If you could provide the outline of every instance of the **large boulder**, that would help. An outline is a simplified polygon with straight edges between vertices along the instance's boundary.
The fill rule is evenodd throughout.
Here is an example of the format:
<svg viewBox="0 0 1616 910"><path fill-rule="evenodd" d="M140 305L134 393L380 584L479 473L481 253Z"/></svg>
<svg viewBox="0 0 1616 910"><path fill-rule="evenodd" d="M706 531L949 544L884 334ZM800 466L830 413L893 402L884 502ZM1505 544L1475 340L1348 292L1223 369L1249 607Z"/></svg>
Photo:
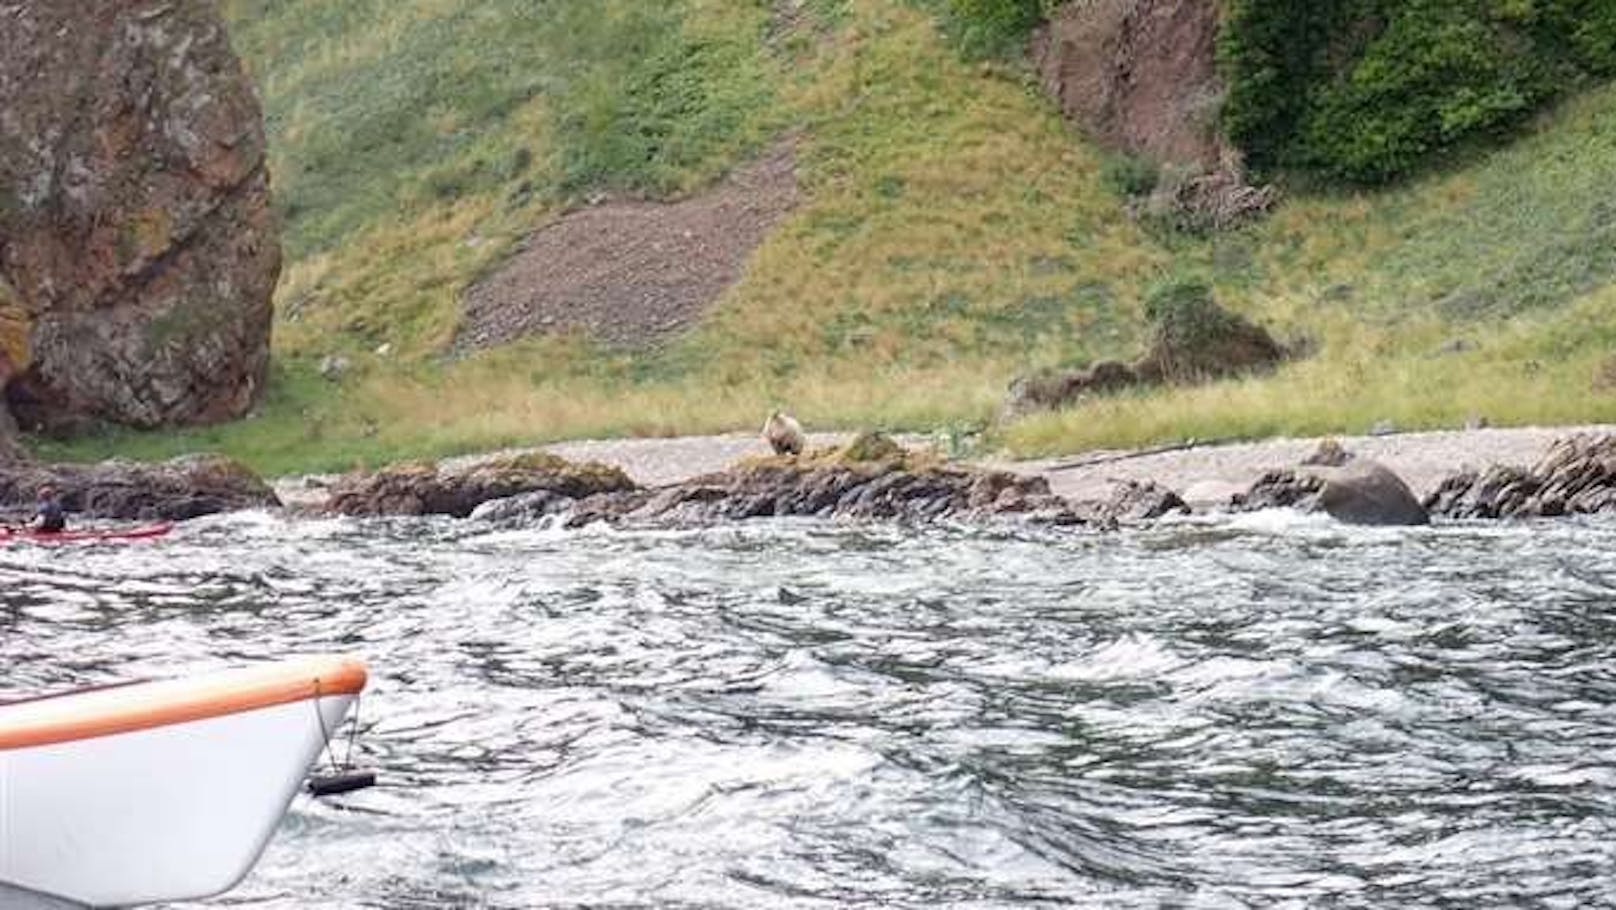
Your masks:
<svg viewBox="0 0 1616 910"><path fill-rule="evenodd" d="M1387 467L1370 459L1354 458L1342 466L1313 466L1305 470L1322 481L1323 486L1318 498L1319 507L1336 519L1349 524L1406 526L1429 524L1429 514L1402 479Z"/></svg>
<svg viewBox="0 0 1616 910"><path fill-rule="evenodd" d="M227 37L215 4L205 0L53 0L46 2L0 2L0 382L25 425L50 427L92 418L146 427L228 419L247 412L262 388L268 360L272 295L280 265L280 251L270 207L260 106Z"/></svg>
<svg viewBox="0 0 1616 910"><path fill-rule="evenodd" d="M1297 467L1267 472L1246 491L1234 497L1230 505L1236 512L1288 507L1308 511L1320 510L1345 523L1365 525L1421 525L1429 523L1429 513L1401 478L1383 464L1348 453L1336 440L1326 440Z"/></svg>
<svg viewBox="0 0 1616 910"><path fill-rule="evenodd" d="M165 519L184 520L214 513L280 506L272 489L252 471L231 459L213 455L192 455L154 464L113 460L94 464L14 465L0 467L0 509L23 517L34 503L41 486L55 487L68 511L94 518L121 520Z"/></svg>

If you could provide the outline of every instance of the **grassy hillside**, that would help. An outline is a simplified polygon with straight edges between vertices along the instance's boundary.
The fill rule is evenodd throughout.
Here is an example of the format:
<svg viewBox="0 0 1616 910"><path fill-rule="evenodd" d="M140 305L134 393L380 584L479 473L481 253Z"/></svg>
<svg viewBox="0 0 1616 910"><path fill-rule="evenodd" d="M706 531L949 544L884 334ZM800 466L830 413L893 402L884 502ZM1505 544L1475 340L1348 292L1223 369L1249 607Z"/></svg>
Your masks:
<svg viewBox="0 0 1616 910"><path fill-rule="evenodd" d="M349 0L226 0L238 46L261 81L290 264L279 293L276 378L259 416L236 425L181 434L114 434L53 447L50 454L155 456L200 447L224 449L268 471L319 469L581 435L682 433L750 428L779 402L810 424L953 430L986 426L1010 377L1032 368L1137 353L1142 293L1165 276L1189 272L1211 278L1223 301L1317 347L1317 356L1262 379L1128 397L1002 428L996 438L1027 454L1175 438L1362 430L1383 419L1405 428L1456 424L1477 413L1497 423L1616 419L1616 394L1593 383L1616 341L1616 214L1605 190L1616 176L1616 90L1595 90L1542 118L1520 142L1415 184L1371 193L1290 198L1269 222L1214 239L1151 235L1132 223L1104 177L1105 164L1014 65L968 62L942 38L926 6L898 0L684 0L652 5L629 0ZM604 351L579 338L540 339L464 360L442 356L459 318L459 295L526 231L595 193L674 195L696 191L737 163L782 140L795 143L804 201L755 254L743 279L691 335L653 351ZM358 369L340 386L317 378L313 365L330 352L353 357Z"/></svg>

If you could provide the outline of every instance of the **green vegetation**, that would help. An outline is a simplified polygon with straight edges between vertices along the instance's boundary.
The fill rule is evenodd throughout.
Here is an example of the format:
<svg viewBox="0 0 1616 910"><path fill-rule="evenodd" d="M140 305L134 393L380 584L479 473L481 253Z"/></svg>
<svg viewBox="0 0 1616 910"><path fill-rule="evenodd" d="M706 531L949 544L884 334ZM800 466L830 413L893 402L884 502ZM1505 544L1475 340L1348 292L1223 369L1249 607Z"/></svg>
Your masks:
<svg viewBox="0 0 1616 910"><path fill-rule="evenodd" d="M1232 0L1223 32L1221 53L1231 86L1223 113L1225 129L1259 169L1300 169L1347 181L1382 182L1404 176L1429 163L1439 153L1510 128L1567 89L1616 70L1616 7L1604 0L1329 0L1303 4L1282 0Z"/></svg>
<svg viewBox="0 0 1616 910"><path fill-rule="evenodd" d="M1015 51L1035 27L1045 20L1053 8L1060 5L1061 0L929 0L929 6L937 12L945 30L951 33L957 43L969 53L982 56L1001 55Z"/></svg>
<svg viewBox="0 0 1616 910"><path fill-rule="evenodd" d="M1218 302L1317 352L1264 377L1128 395L1000 428L995 439L1024 454L1195 437L1362 431L1384 419L1404 428L1458 425L1477 413L1497 424L1616 419L1616 394L1597 384L1616 344L1616 89L1592 89L1532 122L1518 142L1387 190L1293 194L1267 222L1200 238L1140 230L1117 194L1153 180L1153 171L1091 149L1016 68L965 59L939 29L935 5L899 0L688 0L651 5L631 0L350 0L227 0L238 44L258 75L270 119L274 184L287 218L288 269L279 291L275 373L260 413L237 424L177 433L115 433L46 445L46 457L157 457L200 448L222 450L265 472L337 469L572 437L753 430L768 411L785 404L813 430L835 426L963 432L989 424L1012 376L1107 357L1130 361L1144 350L1148 292L1169 277L1190 274L1211 285ZM604 349L576 336L539 338L475 356L448 357L463 293L528 231L593 193L684 194L782 140L795 148L802 202L753 255L742 278L691 333L647 351ZM329 353L348 354L356 368L338 384L320 378L315 366ZM1598 51L1600 31L1576 39Z"/></svg>
<svg viewBox="0 0 1616 910"><path fill-rule="evenodd" d="M285 222L284 242L291 264L280 295L286 340L294 350L337 333L366 349L387 341L418 354L440 348L452 338L458 290L495 261L515 236L580 194L610 190L657 194L685 191L712 179L777 127L770 119L771 64L760 39L769 21L766 1L645 3L634 0L344 0L227 0L234 42L256 76L265 107L275 196Z"/></svg>

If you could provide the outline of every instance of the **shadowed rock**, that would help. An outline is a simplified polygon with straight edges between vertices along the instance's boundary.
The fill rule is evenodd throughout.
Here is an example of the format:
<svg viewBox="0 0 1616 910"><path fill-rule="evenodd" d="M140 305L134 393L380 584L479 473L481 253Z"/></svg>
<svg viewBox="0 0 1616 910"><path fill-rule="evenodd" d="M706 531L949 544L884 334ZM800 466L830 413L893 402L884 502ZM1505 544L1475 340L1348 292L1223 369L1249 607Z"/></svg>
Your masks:
<svg viewBox="0 0 1616 910"><path fill-rule="evenodd" d="M1402 479L1383 464L1367 459L1354 457L1342 466L1308 466L1303 471L1321 479L1324 485L1318 496L1318 506L1336 519L1350 524L1369 525L1423 525L1429 523L1429 514Z"/></svg>
<svg viewBox="0 0 1616 910"><path fill-rule="evenodd" d="M1318 507L1318 497L1324 486L1323 479L1303 474L1295 469L1280 469L1266 472L1245 491L1234 495L1230 502L1231 511L1248 512L1282 508L1292 508L1304 511L1315 511Z"/></svg>
<svg viewBox="0 0 1616 910"><path fill-rule="evenodd" d="M1209 285L1194 281L1168 284L1154 292L1147 303L1147 316L1154 323L1149 350L1132 368L1144 383L1190 384L1272 370L1286 358L1285 350L1265 329L1218 305Z"/></svg>
<svg viewBox="0 0 1616 910"><path fill-rule="evenodd" d="M1153 325L1150 343L1146 353L1131 366L1115 361L1101 361L1084 370L1045 371L1013 380L1001 409L1002 419L1015 419L1036 411L1066 408L1092 397L1132 388L1171 384L1190 384L1272 370L1288 355L1265 329L1218 305L1209 286L1198 282L1174 282L1154 291L1147 305L1147 315Z"/></svg>
<svg viewBox="0 0 1616 910"><path fill-rule="evenodd" d="M1177 493L1152 481L1144 482L1129 480L1118 484L1111 497L1094 511L1092 519L1100 525L1112 525L1147 522L1173 514L1190 514L1193 510Z"/></svg>
<svg viewBox="0 0 1616 910"><path fill-rule="evenodd" d="M433 463L411 463L393 466L374 473L362 473L344 477L335 484L323 510L329 513L356 516L405 515L447 515L465 518L484 503L540 492L572 500L610 491L631 491L637 487L620 469L596 463L577 464L545 453L532 453L486 462L461 470L444 471Z"/></svg>
<svg viewBox="0 0 1616 910"><path fill-rule="evenodd" d="M1463 471L1445 480L1424 503L1432 513L1452 518L1481 519L1547 517L1616 511L1616 437L1578 435L1556 441L1538 463L1529 469L1498 464L1484 471Z"/></svg>
<svg viewBox="0 0 1616 910"><path fill-rule="evenodd" d="M17 465L0 468L0 507L24 514L34 505L40 486L49 485L56 489L68 511L94 518L125 520L159 519L183 520L210 514L247 509L276 507L281 504L267 484L249 469L223 456L187 456L156 464L113 461L84 465Z"/></svg>
<svg viewBox="0 0 1616 910"><path fill-rule="evenodd" d="M1071 406L1091 396L1109 394L1137 384L1140 380L1131 368L1121 362L1105 360L1081 370L1049 370L1017 378L1012 382L1002 409L1002 418L1012 419L1042 410L1056 410Z"/></svg>

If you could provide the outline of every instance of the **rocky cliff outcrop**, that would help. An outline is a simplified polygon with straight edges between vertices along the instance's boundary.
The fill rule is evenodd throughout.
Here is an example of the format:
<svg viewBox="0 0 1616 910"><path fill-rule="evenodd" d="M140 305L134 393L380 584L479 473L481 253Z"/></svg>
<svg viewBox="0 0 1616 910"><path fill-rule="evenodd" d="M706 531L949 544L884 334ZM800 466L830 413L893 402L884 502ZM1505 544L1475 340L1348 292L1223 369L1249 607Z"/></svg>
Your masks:
<svg viewBox="0 0 1616 910"><path fill-rule="evenodd" d="M273 290L281 260L270 208L260 108L212 2L192 0L55 0L31 3L0 0L0 382L24 424L55 425L89 417L142 426L214 421L239 416L256 400L267 368Z"/></svg>
<svg viewBox="0 0 1616 910"><path fill-rule="evenodd" d="M1067 115L1080 122L1100 141L1111 147L1202 170L1216 169L1227 150L1217 131L1217 116L1224 90L1216 68L1216 44L1220 19L1217 0L1088 0L1060 5L1034 39L1033 54L1045 86Z"/></svg>
<svg viewBox="0 0 1616 910"><path fill-rule="evenodd" d="M1226 88L1217 66L1217 43L1221 23L1220 0L1071 0L1057 7L1032 40L1032 54L1045 87L1067 117L1081 125L1098 142L1111 149L1138 156L1162 166L1153 187L1137 187L1136 214L1194 233L1225 229L1269 210L1277 199L1274 188L1248 186L1241 153L1222 136L1218 124Z"/></svg>

